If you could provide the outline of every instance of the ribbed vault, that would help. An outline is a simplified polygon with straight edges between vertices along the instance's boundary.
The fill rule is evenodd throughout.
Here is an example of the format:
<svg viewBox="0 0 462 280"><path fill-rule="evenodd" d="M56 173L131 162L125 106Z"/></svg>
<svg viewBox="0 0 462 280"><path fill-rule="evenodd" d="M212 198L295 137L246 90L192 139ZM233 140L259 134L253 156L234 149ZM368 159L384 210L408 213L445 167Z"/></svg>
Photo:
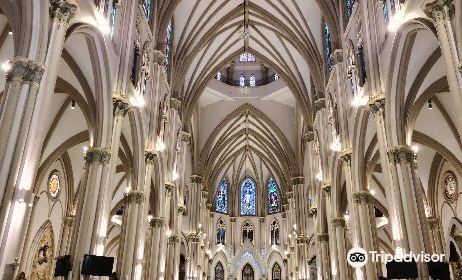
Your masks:
<svg viewBox="0 0 462 280"><path fill-rule="evenodd" d="M200 168L203 172L204 182L205 186L213 189L223 174L232 169L232 178L227 178L233 183L237 184L246 174L253 177L259 185L264 185L265 178L260 178L258 170L264 168L280 182L280 187L285 191L289 191L286 186L290 186L290 181L291 177L295 176L298 169L295 160L295 156L293 150L288 141L279 128L263 113L248 103L237 109L229 115L216 127L207 140L200 156Z"/></svg>

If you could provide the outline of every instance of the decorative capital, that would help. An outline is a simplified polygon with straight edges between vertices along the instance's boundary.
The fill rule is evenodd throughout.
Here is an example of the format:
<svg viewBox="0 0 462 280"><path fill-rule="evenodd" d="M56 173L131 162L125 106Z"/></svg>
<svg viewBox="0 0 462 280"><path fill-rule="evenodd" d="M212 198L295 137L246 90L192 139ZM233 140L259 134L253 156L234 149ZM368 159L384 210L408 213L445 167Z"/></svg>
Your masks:
<svg viewBox="0 0 462 280"><path fill-rule="evenodd" d="M343 164L348 166L351 165L352 149L345 149L340 153L339 158L342 162Z"/></svg>
<svg viewBox="0 0 462 280"><path fill-rule="evenodd" d="M230 220L230 222L236 222L236 217L231 217Z"/></svg>
<svg viewBox="0 0 462 280"><path fill-rule="evenodd" d="M427 221L430 229L432 230L439 229L440 227L439 219L436 217L430 217L426 219L428 220Z"/></svg>
<svg viewBox="0 0 462 280"><path fill-rule="evenodd" d="M322 185L321 189L325 196L329 198L331 197L331 186L330 182L324 181L322 184Z"/></svg>
<svg viewBox="0 0 462 280"><path fill-rule="evenodd" d="M433 19L436 23L440 23L446 21L450 21L455 13L455 7L453 1L454 0L437 0L435 1L427 4L425 7L424 11L428 17Z"/></svg>
<svg viewBox="0 0 462 280"><path fill-rule="evenodd" d="M150 221L150 227L155 228L161 228L165 226L165 219L161 217L153 217Z"/></svg>
<svg viewBox="0 0 462 280"><path fill-rule="evenodd" d="M321 233L317 235L317 241L320 242L328 242L329 238L328 234L326 233Z"/></svg>
<svg viewBox="0 0 462 280"><path fill-rule="evenodd" d="M33 206L37 206L40 199L40 196L36 194L34 194L33 199Z"/></svg>
<svg viewBox="0 0 462 280"><path fill-rule="evenodd" d="M205 198L205 200L208 196L208 192L204 190L202 191L201 192L202 198Z"/></svg>
<svg viewBox="0 0 462 280"><path fill-rule="evenodd" d="M148 166L153 166L155 163L156 159L158 156L157 152L148 150L146 150L145 153L145 164Z"/></svg>
<svg viewBox="0 0 462 280"><path fill-rule="evenodd" d="M208 210L212 210L212 205L213 207L212 203L206 203L206 207Z"/></svg>
<svg viewBox="0 0 462 280"><path fill-rule="evenodd" d="M306 142L310 142L314 141L314 133L313 131L309 131L303 135L303 140Z"/></svg>
<svg viewBox="0 0 462 280"><path fill-rule="evenodd" d="M189 178L191 178L191 182L193 183L202 184L203 178L202 176L198 175L193 175Z"/></svg>
<svg viewBox="0 0 462 280"><path fill-rule="evenodd" d="M383 119L384 115L384 111L386 100L386 95L383 93L379 93L369 98L368 105L369 109L375 117L375 118L379 119Z"/></svg>
<svg viewBox="0 0 462 280"><path fill-rule="evenodd" d="M355 192L352 196L354 205L355 204L371 204L373 201L373 196L367 191L361 191L356 193Z"/></svg>
<svg viewBox="0 0 462 280"><path fill-rule="evenodd" d="M189 233L187 236L187 240L190 242L194 243L198 243L200 241L199 234L195 233Z"/></svg>
<svg viewBox="0 0 462 280"><path fill-rule="evenodd" d="M145 202L146 198L144 192L136 191L131 191L129 192L124 194L124 200L125 204L137 204L139 205Z"/></svg>
<svg viewBox="0 0 462 280"><path fill-rule="evenodd" d="M264 218L266 217L260 217L259 219L260 223L264 223L266 219Z"/></svg>
<svg viewBox="0 0 462 280"><path fill-rule="evenodd" d="M318 210L317 206L312 206L311 208L310 206L309 212L311 215L316 216L318 211Z"/></svg>
<svg viewBox="0 0 462 280"><path fill-rule="evenodd" d="M334 228L345 228L346 226L346 220L342 217L336 217L338 218L333 218L331 219L331 223Z"/></svg>
<svg viewBox="0 0 462 280"><path fill-rule="evenodd" d="M165 185L166 195L170 195L172 192L174 188L175 187L173 183L169 182L166 182Z"/></svg>
<svg viewBox="0 0 462 280"><path fill-rule="evenodd" d="M314 102L314 108L315 114L320 110L325 108L325 98L317 98Z"/></svg>
<svg viewBox="0 0 462 280"><path fill-rule="evenodd" d="M293 187L295 185L303 185L305 181L305 177L299 176L300 177L295 177L291 179Z"/></svg>
<svg viewBox="0 0 462 280"><path fill-rule="evenodd" d="M74 215L69 215L65 217L63 221L64 226L69 227L71 227L73 224L75 217Z"/></svg>
<svg viewBox="0 0 462 280"><path fill-rule="evenodd" d="M45 69L44 64L30 60L24 57L16 56L12 62L9 62L10 68L6 74L6 81L11 83L12 82L16 82L34 85L39 87Z"/></svg>
<svg viewBox="0 0 462 280"><path fill-rule="evenodd" d="M175 244L179 242L179 238L178 235L174 234L176 235L170 235L172 236L168 237L167 244Z"/></svg>
<svg viewBox="0 0 462 280"><path fill-rule="evenodd" d="M153 53L153 59L155 63L162 66L165 61L166 57L166 55L162 52L164 51L158 50L154 50Z"/></svg>
<svg viewBox="0 0 462 280"><path fill-rule="evenodd" d="M178 99L173 97L171 98L170 99L170 107L175 110L178 111L181 107L181 101Z"/></svg>
<svg viewBox="0 0 462 280"><path fill-rule="evenodd" d="M289 208L289 204L284 204L283 207L285 211L287 211L291 208Z"/></svg>
<svg viewBox="0 0 462 280"><path fill-rule="evenodd" d="M118 94L117 94L113 96L113 116L116 117L124 117L128 111L130 107L130 105L129 101L126 96Z"/></svg>
<svg viewBox="0 0 462 280"><path fill-rule="evenodd" d="M407 146L401 145L403 146L394 147L390 148L387 152L388 158L391 164L395 165L403 163L409 163L414 166L417 164L417 156L412 150L409 146Z"/></svg>
<svg viewBox="0 0 462 280"><path fill-rule="evenodd" d="M68 24L70 20L74 15L77 9L77 6L73 4L68 3L66 0L50 0L49 13L51 18L56 21L60 23Z"/></svg>
<svg viewBox="0 0 462 280"><path fill-rule="evenodd" d="M111 157L111 151L110 149L94 147L90 147L85 153L84 156L84 160L87 166L91 165L92 164L96 164L104 166L108 164L109 164Z"/></svg>
<svg viewBox="0 0 462 280"><path fill-rule="evenodd" d="M333 60L334 64L341 63L343 62L343 50L341 49L336 49L332 55Z"/></svg>
<svg viewBox="0 0 462 280"><path fill-rule="evenodd" d="M187 210L185 206L178 206L178 212L179 214L184 216L187 215Z"/></svg>

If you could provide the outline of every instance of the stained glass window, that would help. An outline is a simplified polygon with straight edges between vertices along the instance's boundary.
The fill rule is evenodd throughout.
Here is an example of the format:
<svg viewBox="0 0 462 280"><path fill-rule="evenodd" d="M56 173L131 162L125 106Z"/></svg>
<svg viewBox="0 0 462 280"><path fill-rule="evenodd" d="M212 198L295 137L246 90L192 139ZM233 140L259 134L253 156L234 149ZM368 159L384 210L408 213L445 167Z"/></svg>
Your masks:
<svg viewBox="0 0 462 280"><path fill-rule="evenodd" d="M217 244L221 244L223 245L225 244L226 230L226 226L222 219L218 219L220 220L217 223Z"/></svg>
<svg viewBox="0 0 462 280"><path fill-rule="evenodd" d="M239 80L239 86L241 86L241 87L245 86L245 75L243 74L241 74Z"/></svg>
<svg viewBox="0 0 462 280"><path fill-rule="evenodd" d="M142 7L147 19L150 20L151 14L151 0L142 0Z"/></svg>
<svg viewBox="0 0 462 280"><path fill-rule="evenodd" d="M248 178L247 178L242 182L241 187L241 215L246 216L252 216L256 214L256 191L255 184L252 179Z"/></svg>
<svg viewBox="0 0 462 280"><path fill-rule="evenodd" d="M169 71L170 61L171 57L172 31L173 31L172 20L168 24L165 36L165 44L164 48L165 54L165 59L163 67L164 74L167 75Z"/></svg>
<svg viewBox="0 0 462 280"><path fill-rule="evenodd" d="M396 4L395 0L390 0L390 7L393 14L396 12Z"/></svg>
<svg viewBox="0 0 462 280"><path fill-rule="evenodd" d="M278 213L280 210L280 197L277 184L273 177L272 176L269 180L268 185L268 213L271 214Z"/></svg>
<svg viewBox="0 0 462 280"><path fill-rule="evenodd" d="M345 0L345 7L347 18L348 20L351 17L353 10L354 5L356 1L357 0Z"/></svg>
<svg viewBox="0 0 462 280"><path fill-rule="evenodd" d="M256 86L256 79L254 74L251 74L250 77L250 82L249 80L250 86Z"/></svg>
<svg viewBox="0 0 462 280"><path fill-rule="evenodd" d="M57 172L53 172L50 176L49 178L48 185L48 191L49 195L53 198L55 198L58 196L60 189L60 180L59 176Z"/></svg>
<svg viewBox="0 0 462 280"><path fill-rule="evenodd" d="M221 262L218 262L215 267L215 280L223 280L225 279L224 270L223 266Z"/></svg>
<svg viewBox="0 0 462 280"><path fill-rule="evenodd" d="M110 13L110 34L112 39L114 37L114 33L116 21L117 16L118 2L120 0L113 0Z"/></svg>
<svg viewBox="0 0 462 280"><path fill-rule="evenodd" d="M218 187L216 198L215 207L216 212L227 214L228 212L228 206L227 202L228 196L228 183L226 179L223 179Z"/></svg>
<svg viewBox="0 0 462 280"><path fill-rule="evenodd" d="M325 48L326 60L328 68L328 72L329 71L332 69L333 65L332 55L333 51L332 47L331 36L329 27L327 23L324 23L324 30Z"/></svg>
<svg viewBox="0 0 462 280"><path fill-rule="evenodd" d="M255 56L254 56L250 53L248 52L246 52L242 54L241 53L239 61L242 62L255 62L256 60Z"/></svg>
<svg viewBox="0 0 462 280"><path fill-rule="evenodd" d="M254 271L251 265L250 264L246 264L243 269L242 272L242 280L254 280Z"/></svg>
<svg viewBox="0 0 462 280"><path fill-rule="evenodd" d="M387 1L385 0L383 0L383 7L382 14L383 12L384 22L387 23L388 23L389 19L389 14L388 10Z"/></svg>
<svg viewBox="0 0 462 280"><path fill-rule="evenodd" d="M281 269L278 263L275 263L272 269L272 280L281 280Z"/></svg>

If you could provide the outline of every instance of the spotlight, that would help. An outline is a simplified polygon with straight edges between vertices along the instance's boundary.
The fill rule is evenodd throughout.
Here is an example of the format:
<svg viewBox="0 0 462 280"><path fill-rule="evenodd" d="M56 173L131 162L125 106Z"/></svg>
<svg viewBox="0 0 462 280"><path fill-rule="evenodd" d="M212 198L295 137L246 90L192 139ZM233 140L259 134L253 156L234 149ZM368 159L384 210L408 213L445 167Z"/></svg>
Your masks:
<svg viewBox="0 0 462 280"><path fill-rule="evenodd" d="M429 99L428 102L428 109L431 110L432 110L433 106L433 104L431 103L433 103L432 99Z"/></svg>
<svg viewBox="0 0 462 280"><path fill-rule="evenodd" d="M8 32L9 35L13 35L13 32L11 31Z"/></svg>

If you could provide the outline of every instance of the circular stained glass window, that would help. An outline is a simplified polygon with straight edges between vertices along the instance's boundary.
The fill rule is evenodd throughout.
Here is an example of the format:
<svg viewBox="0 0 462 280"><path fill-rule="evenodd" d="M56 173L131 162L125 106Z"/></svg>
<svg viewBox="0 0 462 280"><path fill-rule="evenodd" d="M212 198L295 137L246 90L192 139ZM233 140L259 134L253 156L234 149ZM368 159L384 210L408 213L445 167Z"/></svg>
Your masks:
<svg viewBox="0 0 462 280"><path fill-rule="evenodd" d="M456 178L454 173L450 171L447 171L444 175L443 179L444 187L444 193L446 200L452 201L456 198L458 190L458 187Z"/></svg>
<svg viewBox="0 0 462 280"><path fill-rule="evenodd" d="M60 188L60 180L58 172L55 171L51 173L51 174L48 181L48 191L49 195L53 198L57 198L59 194Z"/></svg>

